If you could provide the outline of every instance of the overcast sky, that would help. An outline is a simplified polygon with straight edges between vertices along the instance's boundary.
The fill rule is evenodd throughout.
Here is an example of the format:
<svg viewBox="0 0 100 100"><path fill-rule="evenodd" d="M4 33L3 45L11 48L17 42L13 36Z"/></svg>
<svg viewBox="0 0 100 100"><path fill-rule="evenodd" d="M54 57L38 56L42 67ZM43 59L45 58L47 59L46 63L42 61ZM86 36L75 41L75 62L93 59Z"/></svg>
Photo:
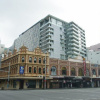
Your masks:
<svg viewBox="0 0 100 100"><path fill-rule="evenodd" d="M16 38L18 38L19 35L37 22L41 19L50 14L63 20L67 22L73 21L85 30L86 40L86 46L88 47L95 44L100 43L100 0L0 0L0 39L2 44L5 44L6 47L10 47L13 43Z"/></svg>

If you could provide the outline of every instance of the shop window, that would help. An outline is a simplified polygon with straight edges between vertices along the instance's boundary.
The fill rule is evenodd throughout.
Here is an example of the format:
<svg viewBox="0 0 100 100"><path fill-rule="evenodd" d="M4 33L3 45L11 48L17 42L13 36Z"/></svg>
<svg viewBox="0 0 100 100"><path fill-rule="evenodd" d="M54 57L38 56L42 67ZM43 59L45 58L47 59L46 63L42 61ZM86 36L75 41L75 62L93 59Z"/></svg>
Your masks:
<svg viewBox="0 0 100 100"><path fill-rule="evenodd" d="M96 75L96 72L94 68L92 71L93 76L94 75Z"/></svg>
<svg viewBox="0 0 100 100"><path fill-rule="evenodd" d="M51 69L51 75L56 75L56 67L54 65Z"/></svg>
<svg viewBox="0 0 100 100"><path fill-rule="evenodd" d="M64 66L62 69L62 75L66 75L66 68Z"/></svg>
<svg viewBox="0 0 100 100"><path fill-rule="evenodd" d="M32 57L29 57L29 62L32 62Z"/></svg>
<svg viewBox="0 0 100 100"><path fill-rule="evenodd" d="M16 80L13 80L13 88L16 88Z"/></svg>
<svg viewBox="0 0 100 100"><path fill-rule="evenodd" d="M100 76L100 68L98 71L98 75Z"/></svg>
<svg viewBox="0 0 100 100"><path fill-rule="evenodd" d="M75 76L75 68L72 68L71 71L71 76Z"/></svg>
<svg viewBox="0 0 100 100"><path fill-rule="evenodd" d="M41 58L39 58L39 63L41 63Z"/></svg>
<svg viewBox="0 0 100 100"><path fill-rule="evenodd" d="M41 68L39 68L39 74L41 74Z"/></svg>
<svg viewBox="0 0 100 100"><path fill-rule="evenodd" d="M32 71L32 67L29 67L29 73L33 72Z"/></svg>
<svg viewBox="0 0 100 100"><path fill-rule="evenodd" d="M84 76L82 68L79 68L79 76Z"/></svg>
<svg viewBox="0 0 100 100"><path fill-rule="evenodd" d="M28 88L36 88L36 80L29 80L28 83L29 87L28 85Z"/></svg>
<svg viewBox="0 0 100 100"><path fill-rule="evenodd" d="M23 56L22 58L22 62L26 61L25 60Z"/></svg>

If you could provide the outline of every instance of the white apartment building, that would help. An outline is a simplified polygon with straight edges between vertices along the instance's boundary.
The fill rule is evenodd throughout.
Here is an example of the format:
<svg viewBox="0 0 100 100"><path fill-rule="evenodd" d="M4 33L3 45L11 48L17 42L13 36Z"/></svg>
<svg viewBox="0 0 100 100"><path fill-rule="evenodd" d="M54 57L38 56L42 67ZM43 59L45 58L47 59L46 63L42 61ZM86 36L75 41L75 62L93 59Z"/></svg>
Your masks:
<svg viewBox="0 0 100 100"><path fill-rule="evenodd" d="M100 42L99 44L93 45L87 48L87 60L89 60L92 64L96 64L96 67L99 63L100 65Z"/></svg>
<svg viewBox="0 0 100 100"><path fill-rule="evenodd" d="M0 42L0 54L3 53L4 49L5 49L5 45L3 44L1 44L1 39Z"/></svg>
<svg viewBox="0 0 100 100"><path fill-rule="evenodd" d="M0 42L0 67L1 65L2 53L3 53L5 49L5 45L3 44L1 44L1 39Z"/></svg>
<svg viewBox="0 0 100 100"><path fill-rule="evenodd" d="M36 47L40 47L41 48L43 52L49 52L51 58L56 58L63 59L74 58L78 56L86 57L86 46L85 35L85 31L76 24L74 22L70 22L70 23L64 21L51 15L49 15L42 19L27 30L20 35L19 36L14 42L13 46L11 47L12 49L16 48L18 50L23 45L25 45L31 51L33 51Z"/></svg>

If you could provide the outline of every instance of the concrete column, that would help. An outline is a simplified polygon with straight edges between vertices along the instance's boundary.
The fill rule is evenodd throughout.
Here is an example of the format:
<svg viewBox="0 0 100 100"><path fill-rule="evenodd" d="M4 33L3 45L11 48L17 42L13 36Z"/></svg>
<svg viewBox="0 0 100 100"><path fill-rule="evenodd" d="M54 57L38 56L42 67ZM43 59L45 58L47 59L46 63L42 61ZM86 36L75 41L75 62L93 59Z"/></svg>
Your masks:
<svg viewBox="0 0 100 100"><path fill-rule="evenodd" d="M39 80L36 80L36 88L39 88Z"/></svg>
<svg viewBox="0 0 100 100"><path fill-rule="evenodd" d="M47 81L47 88L49 88L50 83L51 82Z"/></svg>
<svg viewBox="0 0 100 100"><path fill-rule="evenodd" d="M25 73L27 73L27 65L25 65Z"/></svg>
<svg viewBox="0 0 100 100"><path fill-rule="evenodd" d="M78 76L78 68L76 68L76 76Z"/></svg>
<svg viewBox="0 0 100 100"><path fill-rule="evenodd" d="M27 87L26 83L28 83L28 80L24 80L24 84L23 89L27 89Z"/></svg>
<svg viewBox="0 0 100 100"><path fill-rule="evenodd" d="M18 71L17 69L17 74L19 74L19 64L17 67Z"/></svg>

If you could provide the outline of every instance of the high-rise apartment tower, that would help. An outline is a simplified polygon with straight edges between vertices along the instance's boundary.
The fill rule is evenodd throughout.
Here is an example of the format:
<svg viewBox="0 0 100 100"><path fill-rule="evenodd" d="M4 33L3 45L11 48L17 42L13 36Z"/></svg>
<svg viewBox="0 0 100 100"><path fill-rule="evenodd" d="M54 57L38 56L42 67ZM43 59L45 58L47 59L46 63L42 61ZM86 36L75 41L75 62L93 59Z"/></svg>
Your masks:
<svg viewBox="0 0 100 100"><path fill-rule="evenodd" d="M19 36L14 42L13 46L11 47L12 49L16 48L18 50L23 45L27 46L30 51L33 51L36 47L40 47L44 53L47 51L49 52L51 58L56 58L63 59L74 58L79 55L83 57L86 57L86 46L85 35L85 31L83 29L73 22L69 22L69 23L62 20L51 15L49 15L47 16L35 24L20 35Z"/></svg>

